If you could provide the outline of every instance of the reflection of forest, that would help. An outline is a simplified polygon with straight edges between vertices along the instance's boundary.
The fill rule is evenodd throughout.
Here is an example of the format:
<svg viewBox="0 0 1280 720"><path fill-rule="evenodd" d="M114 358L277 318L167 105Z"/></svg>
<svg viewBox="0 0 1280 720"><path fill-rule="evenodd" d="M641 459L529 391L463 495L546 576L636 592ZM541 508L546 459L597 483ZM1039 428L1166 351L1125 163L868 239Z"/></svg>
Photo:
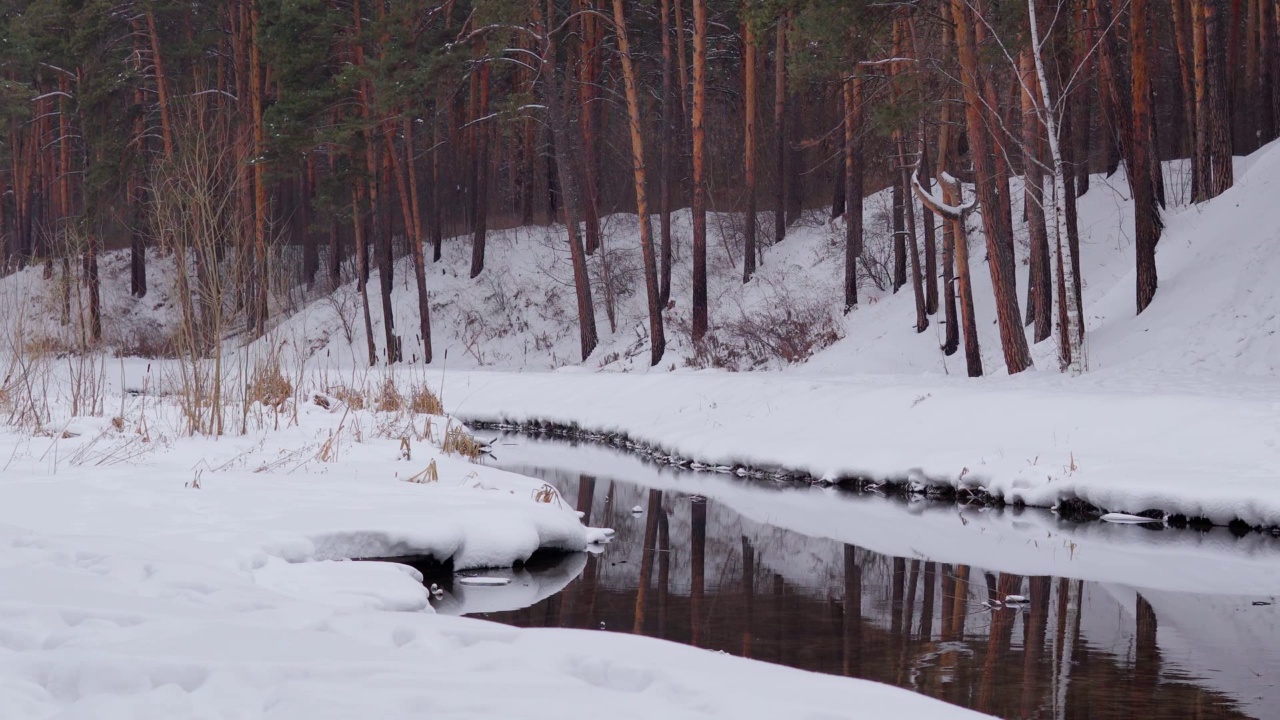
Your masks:
<svg viewBox="0 0 1280 720"><path fill-rule="evenodd" d="M1246 718L1230 699L1161 664L1155 611L1140 594L1127 613L1125 640L1104 648L1081 632L1082 618L1091 613L1114 612L1116 604L1096 606L1084 581L987 573L975 568L883 556L844 544L833 547L837 561L824 563L822 570L787 579L760 559L780 554L765 545L804 546L812 556L814 538L783 538L790 533L748 522L714 503L584 477L560 486L594 522L618 528L619 536L605 554L591 558L582 576L557 595L528 608L486 617L521 626L559 626L633 632L826 673L850 675L906 687L960 705L1009 718ZM1010 595L1024 595L1028 602L1020 608L985 606ZM630 516L633 505L646 510L638 518Z"/></svg>

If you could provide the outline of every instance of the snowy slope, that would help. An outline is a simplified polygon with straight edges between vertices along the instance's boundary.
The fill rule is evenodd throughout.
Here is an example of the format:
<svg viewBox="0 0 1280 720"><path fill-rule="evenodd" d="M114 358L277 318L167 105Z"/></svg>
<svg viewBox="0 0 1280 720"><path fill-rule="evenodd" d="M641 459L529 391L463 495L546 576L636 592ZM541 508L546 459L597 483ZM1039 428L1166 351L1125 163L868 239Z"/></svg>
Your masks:
<svg viewBox="0 0 1280 720"><path fill-rule="evenodd" d="M1213 201L1166 212L1166 230L1157 249L1159 288L1152 305L1141 316L1134 316L1134 275L1130 269L1112 288L1090 299L1090 362L1096 367L1169 372L1224 373L1275 377L1280 366L1280 336L1276 335L1280 296L1276 280L1280 275L1280 258L1275 251L1280 232L1280 146L1274 142L1238 166L1235 186Z"/></svg>
<svg viewBox="0 0 1280 720"><path fill-rule="evenodd" d="M1079 200L1085 311L1090 369L1144 372L1272 375L1276 356L1272 327L1280 302L1267 280L1280 269L1270 247L1280 230L1280 210L1272 200L1280 180L1280 145L1273 143L1237 161L1236 186L1217 200L1186 206L1186 161L1166 162L1167 228L1157 252L1161 286L1149 311L1135 318L1131 205L1123 168L1112 177L1093 175L1089 192ZM660 370L722 363L738 369L777 369L788 364L759 345L781 340L759 331L792 323L818 353L793 371L816 374L963 374L963 356L942 356L943 320L940 312L924 333L914 333L914 302L909 289L891 294L879 265L891 261L888 193L883 190L865 200L867 261L860 273L860 306L842 316L843 224L816 210L790 230L785 242L765 247L759 272L747 286L741 283L741 242L733 214L712 214L709 221L709 260L712 336L718 348L699 358L688 343L691 219L687 209L674 214L675 261L671 307L665 311L669 348ZM471 281L469 236L446 240L443 261L428 268L436 357L447 351L451 368L542 370L580 364L576 310L563 228L534 226L491 232L484 274ZM621 214L605 218L606 253L590 257L596 321L602 342L585 367L637 371L647 370L647 315L641 279L636 216ZM323 279L311 292L298 287L277 302L275 330L267 342L287 340L334 368L363 365L365 340L354 282L330 290ZM128 295L128 254L118 251L102 258L106 343L126 351L144 349L171 334L177 319L171 258L152 252L149 296L139 300ZM58 274L48 281L40 266L0 279L0 299L26 312L5 318L11 326L21 317L28 335L73 344L78 328L59 326ZM973 217L970 232L975 308L986 373L999 375L1003 365L979 219ZM396 263L392 304L408 360L419 357L416 298L408 257ZM1027 235L1020 213L1015 213L1019 297L1025 300ZM382 355L382 313L376 271L370 285L374 341ZM1040 369L1055 370L1053 340L1032 348ZM606 314L605 258L613 280L616 310L613 330ZM1013 180L1014 207L1020 207L1021 181ZM85 300L73 298L73 320Z"/></svg>

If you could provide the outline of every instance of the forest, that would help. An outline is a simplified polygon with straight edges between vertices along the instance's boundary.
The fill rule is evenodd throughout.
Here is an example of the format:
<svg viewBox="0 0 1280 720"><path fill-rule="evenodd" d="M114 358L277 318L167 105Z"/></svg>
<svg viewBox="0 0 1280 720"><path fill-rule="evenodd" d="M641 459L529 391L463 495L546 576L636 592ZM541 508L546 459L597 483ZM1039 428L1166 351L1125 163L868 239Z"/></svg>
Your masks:
<svg viewBox="0 0 1280 720"><path fill-rule="evenodd" d="M1063 371L1082 371L1084 332L1076 198L1088 190L1091 174L1123 172L1132 201L1137 282L1133 311L1141 314L1159 292L1155 258L1167 199L1161 163L1187 159L1194 203L1213 198L1233 185L1233 160L1276 138L1280 125L1280 4L1275 0L582 0L229 0L225 3L85 0L2 0L0 21L0 271L37 266L62 292L62 324L83 312L82 349L102 340L100 257L128 249L130 293L148 295L148 257L175 258L185 335L174 353L209 354L229 334L260 335L289 307L280 298L297 286L322 291L353 280L359 289L369 364L432 360L431 269L446 243L469 243L471 279L486 274L486 238L501 228L562 224L567 238L582 359L598 345L597 306L614 321L608 245L638 245L643 267L622 279L647 300L649 363L659 364L671 331L663 312L675 302L691 306L690 340L700 343L718 314L707 294L707 214L734 214L743 283L751 283L764 248L781 243L806 210L843 218L844 313L857 308L864 255L863 198L890 189L893 201L892 291L913 294L916 331L941 323L943 354L963 352L968 375L983 375L970 277L989 272L1004 365L1012 375L1032 366L1029 343L1053 342ZM673 212L691 212L692 297L672 297ZM397 318L390 300L396 262L410 257L418 313ZM1015 281L1014 217L1028 226L1030 279L1021 293ZM602 231L603 216L637 213L639 237ZM970 260L971 236L985 248L986 268ZM381 303L381 328L371 326L373 303ZM587 270L594 257L604 282Z"/></svg>

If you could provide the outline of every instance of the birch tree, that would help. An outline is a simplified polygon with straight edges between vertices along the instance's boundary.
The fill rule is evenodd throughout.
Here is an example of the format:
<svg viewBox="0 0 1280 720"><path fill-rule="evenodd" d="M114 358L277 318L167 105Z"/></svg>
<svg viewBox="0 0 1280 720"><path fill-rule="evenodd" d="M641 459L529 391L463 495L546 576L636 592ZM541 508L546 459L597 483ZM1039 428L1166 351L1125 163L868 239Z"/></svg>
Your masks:
<svg viewBox="0 0 1280 720"><path fill-rule="evenodd" d="M1050 252L1058 257L1049 266L1059 268L1058 276L1060 307L1059 360L1061 369L1077 375L1085 370L1082 326L1073 278L1077 272L1071 252L1063 252L1063 247L1068 240L1065 206L1067 188L1059 134L1062 114L1066 103L1053 101L1045 69L1044 44L1041 40L1036 11L1036 0L1027 0L1031 40L1031 49L1039 90L1038 114L1045 127L1051 157L1053 186L1047 198L1045 216L1053 218L1053 236L1049 245Z"/></svg>

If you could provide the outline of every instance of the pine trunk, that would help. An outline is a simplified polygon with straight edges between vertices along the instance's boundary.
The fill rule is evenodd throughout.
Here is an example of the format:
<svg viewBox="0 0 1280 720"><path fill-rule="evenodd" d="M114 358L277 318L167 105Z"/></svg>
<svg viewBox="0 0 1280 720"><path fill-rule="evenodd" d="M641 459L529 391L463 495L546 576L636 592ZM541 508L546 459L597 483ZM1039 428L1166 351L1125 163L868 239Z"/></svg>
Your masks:
<svg viewBox="0 0 1280 720"><path fill-rule="evenodd" d="M1193 64L1195 115L1195 147L1192 159L1193 185L1193 199L1198 202L1212 198L1212 162L1210 156L1210 105L1208 91L1209 82L1208 41L1206 34L1206 3L1210 0L1190 0L1193 49Z"/></svg>
<svg viewBox="0 0 1280 720"><path fill-rule="evenodd" d="M1121 60L1116 38L1119 31L1113 25L1111 0L1089 0L1098 26L1101 30L1097 51L1100 68L1101 93L1106 96L1115 144L1119 150L1119 158L1130 164L1132 149L1131 84ZM1135 180L1130 167L1128 173L1131 186ZM1108 174L1113 173L1112 162L1108 162Z"/></svg>
<svg viewBox="0 0 1280 720"><path fill-rule="evenodd" d="M636 198L650 322L651 366L659 365L665 351L665 339L656 264L648 212L646 189L647 183L641 113L637 83L631 57L623 8L623 0L613 0L614 27L617 37L623 72L628 113Z"/></svg>
<svg viewBox="0 0 1280 720"><path fill-rule="evenodd" d="M843 88L843 170L845 178L845 223L846 229L844 279L844 311L847 315L858 303L857 289L857 265L862 249L863 221L860 174L862 169L858 156L858 106L861 78L855 76L845 81Z"/></svg>
<svg viewBox="0 0 1280 720"><path fill-rule="evenodd" d="M757 251L757 228L756 205L757 196L756 157L757 68L757 51L755 38L750 21L746 21L743 31L744 95L744 166L746 201L743 282L748 283L756 269Z"/></svg>
<svg viewBox="0 0 1280 720"><path fill-rule="evenodd" d="M314 206L315 168L315 155L308 155L300 175L301 184L298 214L303 249L302 270L303 280L309 290L313 287L319 268L319 249L312 228L311 210Z"/></svg>
<svg viewBox="0 0 1280 720"><path fill-rule="evenodd" d="M563 200L563 209L570 250L578 308L581 349L581 358L584 362L595 349L598 341L585 251L579 229L579 205L581 201L574 168L579 165L575 161L571 125L563 103L556 64L556 41L550 29L555 26L555 0L545 0L544 46L541 62L547 113L555 156L559 159L555 163ZM535 1L535 21L539 14Z"/></svg>
<svg viewBox="0 0 1280 720"><path fill-rule="evenodd" d="M662 0L660 5L662 44L662 130L660 142L661 153L660 188L660 228L661 236L660 303L664 309L670 301L672 266L672 230L671 217L672 207L673 143L677 131L672 119L675 114L672 81L672 47L670 21L670 0Z"/></svg>
<svg viewBox="0 0 1280 720"><path fill-rule="evenodd" d="M996 301L996 310L1006 367L1009 374L1015 374L1033 366L1020 321L1014 279L1014 263L1011 238L1004 237L1001 216L1000 195L996 184L999 177L992 165L991 141L984 117L985 102L981 95L981 85L975 80L983 77L979 64L976 42L968 7L965 0L951 0L951 8L956 30L959 61L965 77L972 79L962 83L965 96L966 122L974 166L978 200L982 208L990 274Z"/></svg>
<svg viewBox="0 0 1280 720"><path fill-rule="evenodd" d="M160 110L163 148L165 159L172 159L174 152L174 145L172 137L172 123L170 116L167 81L164 69L163 55L161 49L153 11L147 10L146 15L147 29L152 52L152 58L155 75L157 94L157 102ZM253 25L254 43L256 47L257 27L257 7L255 3Z"/></svg>
<svg viewBox="0 0 1280 720"><path fill-rule="evenodd" d="M254 264L255 296L252 303L252 328L254 333L260 335L265 332L268 315L268 288L270 280L267 257L267 204L265 164L263 157L265 150L264 104L263 100L265 73L262 65L259 35L260 11L258 0L249 0L251 5L250 16L250 66L249 73L251 110L252 114L253 172Z"/></svg>
<svg viewBox="0 0 1280 720"><path fill-rule="evenodd" d="M787 147L786 134L786 73L785 62L787 14L783 13L778 19L776 28L774 70L774 123L775 137L774 224L774 243L780 242L786 237L786 209L787 183L786 151Z"/></svg>
<svg viewBox="0 0 1280 720"><path fill-rule="evenodd" d="M431 233L433 249L432 263L440 262L442 256L443 232L443 211L441 154L444 143L440 133L440 121L438 117L433 126L433 140L431 158L432 168L431 207Z"/></svg>
<svg viewBox="0 0 1280 720"><path fill-rule="evenodd" d="M1185 130L1183 141L1184 151L1188 156L1194 156L1196 128L1196 105L1193 72L1194 59L1191 50L1191 36L1188 0L1169 0L1172 7L1172 17L1175 47L1178 61L1179 77L1183 103L1182 111ZM1193 186L1193 198L1198 194ZM1193 171L1193 183L1196 175Z"/></svg>
<svg viewBox="0 0 1280 720"><path fill-rule="evenodd" d="M365 235L363 229L362 206L365 194L362 183L357 182L358 186L354 194L352 212L357 260L357 286L361 299L363 320L369 365L377 365L377 356L372 327L370 305L367 286L369 277L368 258Z"/></svg>
<svg viewBox="0 0 1280 720"><path fill-rule="evenodd" d="M1026 319L1028 324L1035 322L1034 339L1038 343L1048 338L1052 332L1050 264L1045 216L1041 154L1040 122L1037 109L1039 99L1032 50L1023 50L1020 57L1022 124L1022 150L1024 158L1024 210L1030 238L1030 260Z"/></svg>
<svg viewBox="0 0 1280 720"><path fill-rule="evenodd" d="M1132 91L1131 102L1133 123L1130 175L1134 194L1137 278L1137 310L1140 314L1150 303L1156 291L1157 281L1155 250L1161 228L1159 209L1154 187L1146 179L1150 177L1152 163L1158 164L1151 142L1153 117L1151 102L1151 90L1147 57L1150 28L1148 12L1148 0L1131 0L1130 42L1132 57Z"/></svg>
<svg viewBox="0 0 1280 720"><path fill-rule="evenodd" d="M1234 183L1232 156L1231 122L1229 107L1228 78L1220 46L1222 37L1221 18L1221 0L1203 0L1208 56L1209 154L1211 167L1209 197L1216 197L1231 187Z"/></svg>
<svg viewBox="0 0 1280 720"><path fill-rule="evenodd" d="M489 123L487 119L489 110L490 72L491 65L487 62L482 62L475 71L477 78L477 96L476 113L471 120L475 141L475 148L472 160L473 166L472 170L473 184L471 215L473 237L470 276L474 280L484 269L488 206L488 184L489 166L488 151Z"/></svg>
<svg viewBox="0 0 1280 720"><path fill-rule="evenodd" d="M582 145L584 192L582 199L582 208L584 216L586 251L590 256L600 249L601 241L599 210L597 118L598 114L596 98L600 74L601 53L599 36L600 32L598 19L594 13L595 0L578 0L581 23L582 53L578 64L579 118ZM607 298L607 306L612 306L612 301Z"/></svg>
<svg viewBox="0 0 1280 720"><path fill-rule="evenodd" d="M942 351L948 357L958 350L960 339L960 314L957 307L957 283L956 222L942 217L942 258L945 335ZM948 84L944 92L939 113L937 175L940 180L955 160L954 106L952 85ZM955 46L953 26L946 20L944 12L941 45L943 53L950 53ZM980 355L977 351L977 340L975 335L973 346L974 354L967 360L969 373L972 378L975 361L978 377L982 375ZM952 198L947 198L947 184L940 182L944 197L950 203ZM964 318L972 317L971 305ZM953 66L947 66L948 71L954 73ZM921 175L927 179L927 171ZM965 353L969 353L968 342ZM922 147L928 147L922 140Z"/></svg>
<svg viewBox="0 0 1280 720"><path fill-rule="evenodd" d="M413 262L419 312L419 337L424 349L424 362L430 363L432 358L428 301L419 217L416 208L416 183L412 182L413 176L413 147L410 121L406 118L403 123L405 153L403 163L395 146L393 126L389 120L384 125L384 135L397 189L404 226L404 233Z"/></svg>
<svg viewBox="0 0 1280 720"><path fill-rule="evenodd" d="M140 162L130 170L127 189L130 208L130 264L131 294L137 298L145 297L147 293L146 244L143 230L146 214L144 172ZM133 143L138 147L143 147L145 128L140 110L143 103L143 92L141 86L134 89L135 118L133 124ZM138 52L138 42L135 35L135 52ZM15 195L15 208L17 204Z"/></svg>
<svg viewBox="0 0 1280 720"><path fill-rule="evenodd" d="M1238 138L1241 144L1243 153L1247 154L1257 149L1261 133L1260 128L1260 99L1264 97L1259 80L1260 62L1258 40L1259 40L1260 0L1245 0L1245 8L1246 20L1244 38L1245 46L1245 68L1242 86L1236 95L1238 102L1237 114L1240 119L1240 125L1244 131Z"/></svg>
<svg viewBox="0 0 1280 720"><path fill-rule="evenodd" d="M1093 20L1087 9L1087 3L1079 3L1074 19L1075 35L1074 67L1078 68L1079 82L1070 92L1066 100L1071 113L1070 118L1073 129L1071 151L1067 160L1074 193L1078 198L1089 190L1091 145L1094 139L1091 130L1091 119L1096 109L1093 104L1095 61Z"/></svg>
<svg viewBox="0 0 1280 720"><path fill-rule="evenodd" d="M414 138L412 131L413 123L407 116L403 121L406 162L408 169L413 227L412 233L406 231L413 260L420 320L420 335L424 351L423 363L429 363L433 361L429 301L425 273L424 240L423 221L420 208L418 174Z"/></svg>
<svg viewBox="0 0 1280 720"><path fill-rule="evenodd" d="M939 301L938 292L938 271L936 230L934 213L926 206L921 209L924 226L925 283L926 312L931 315L937 314ZM924 124L923 119L920 124L920 154L918 162L919 171L923 180L928 181L931 176L927 139L924 133Z"/></svg>
<svg viewBox="0 0 1280 720"><path fill-rule="evenodd" d="M388 365L402 361L402 344L395 328L394 309L391 298L394 282L393 243L389 192L391 183L390 171L392 148L390 143L386 143L382 149L382 160L377 174L378 180L371 193L372 205L374 209L374 232L375 248L378 254L380 291L385 337L385 355ZM378 198L379 192L384 195L380 204Z"/></svg>
<svg viewBox="0 0 1280 720"><path fill-rule="evenodd" d="M904 188L900 179L894 182L892 189L893 257L894 258L892 284L892 289L895 294L906 284L907 270L907 256L904 197ZM894 131L894 148L900 148L902 144L900 131ZM895 166L900 164L900 159L894 159Z"/></svg>
<svg viewBox="0 0 1280 720"><path fill-rule="evenodd" d="M707 280L705 140L706 73L707 51L707 19L706 0L692 0L694 32L693 39L693 93L691 118L692 134L693 195L692 211L693 229L693 289L692 312L692 339L695 344L700 344L708 329L708 299Z"/></svg>
<svg viewBox="0 0 1280 720"><path fill-rule="evenodd" d="M925 303L921 261L916 235L915 218L913 195L911 191L910 168L905 164L906 148L903 133L899 130L896 147L900 165L899 180L903 195L903 208L906 220L906 236L912 272L912 281L916 312L916 332L924 332L929 324Z"/></svg>

